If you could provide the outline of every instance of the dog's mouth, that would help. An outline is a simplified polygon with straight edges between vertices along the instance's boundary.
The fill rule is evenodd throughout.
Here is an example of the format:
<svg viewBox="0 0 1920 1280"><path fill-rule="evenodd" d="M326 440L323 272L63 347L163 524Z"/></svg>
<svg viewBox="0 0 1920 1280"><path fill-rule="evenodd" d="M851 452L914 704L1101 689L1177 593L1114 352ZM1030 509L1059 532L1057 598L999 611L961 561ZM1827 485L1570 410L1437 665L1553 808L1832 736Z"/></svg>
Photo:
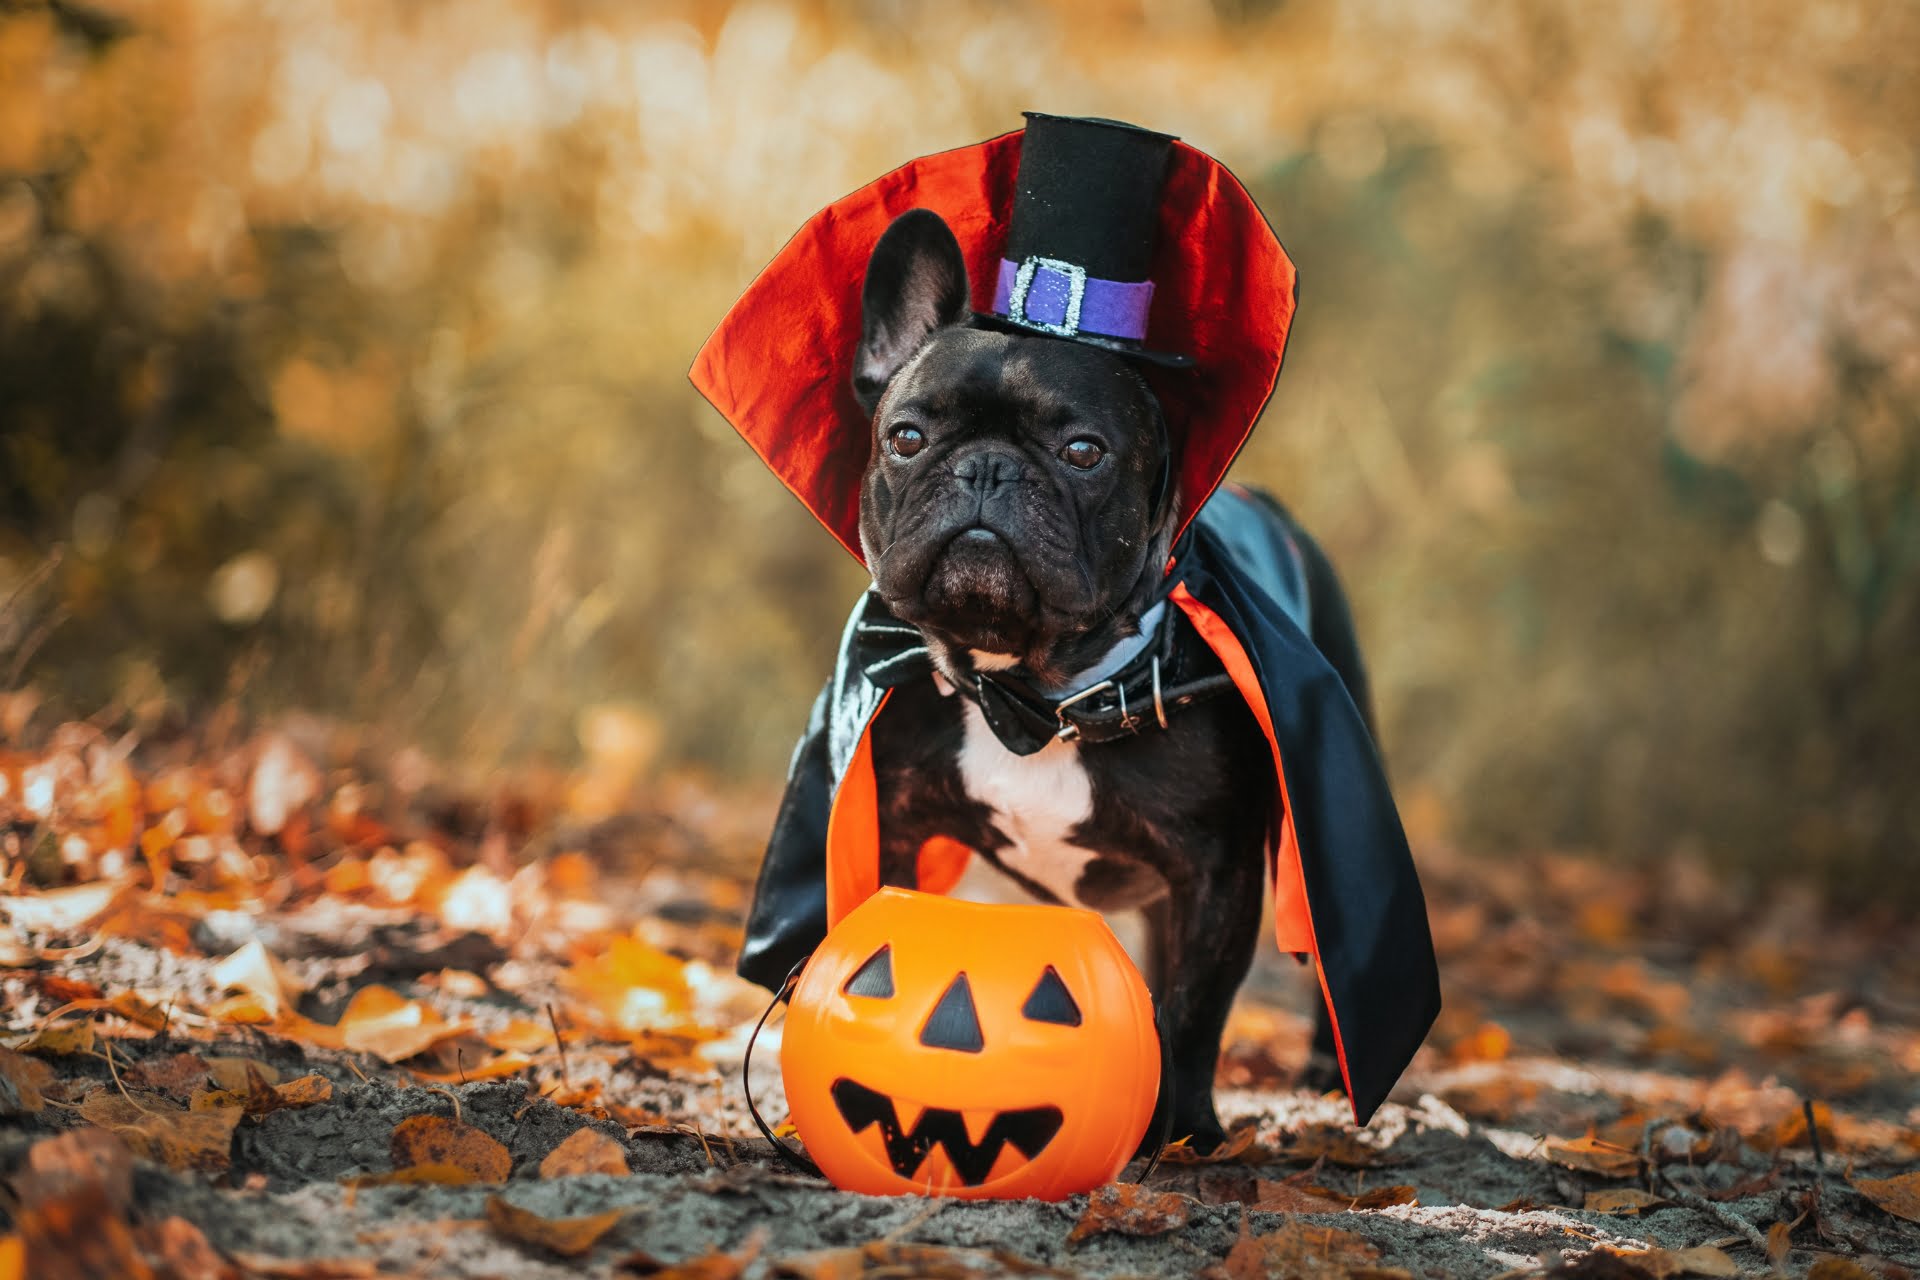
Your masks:
<svg viewBox="0 0 1920 1280"><path fill-rule="evenodd" d="M1049 1105L1015 1110L970 1112L934 1107L921 1108L910 1129L903 1124L895 1099L843 1076L829 1090L842 1117L855 1135L877 1124L888 1163L897 1175L913 1180L933 1150L939 1147L962 1184L977 1188L988 1180L1005 1149L1010 1146L1031 1162L1046 1149L1063 1126L1062 1110ZM976 1142L969 1133L969 1120L981 1136Z"/></svg>
<svg viewBox="0 0 1920 1280"><path fill-rule="evenodd" d="M1030 638L1039 599L1012 546L998 532L976 525L957 532L935 556L920 593L923 621L956 638L963 646L998 652L1021 652Z"/></svg>

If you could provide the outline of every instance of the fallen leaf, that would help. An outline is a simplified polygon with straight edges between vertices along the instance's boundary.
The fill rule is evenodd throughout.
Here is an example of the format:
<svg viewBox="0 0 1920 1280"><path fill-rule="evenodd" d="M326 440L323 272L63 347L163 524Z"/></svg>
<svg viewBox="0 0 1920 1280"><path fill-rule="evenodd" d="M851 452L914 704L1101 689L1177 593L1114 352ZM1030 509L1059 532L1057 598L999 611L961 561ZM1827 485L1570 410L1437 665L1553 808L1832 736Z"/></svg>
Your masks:
<svg viewBox="0 0 1920 1280"><path fill-rule="evenodd" d="M1201 1274L1221 1280L1265 1280L1269 1277L1286 1277L1290 1280L1342 1280L1357 1273L1380 1278L1403 1274L1372 1266L1380 1251L1363 1237L1337 1229L1291 1221L1279 1231L1264 1236L1250 1236L1243 1216L1239 1238L1222 1261Z"/></svg>
<svg viewBox="0 0 1920 1280"><path fill-rule="evenodd" d="M254 1280L366 1280L383 1275L378 1262L368 1259L323 1259L289 1260L252 1253L234 1253L234 1258Z"/></svg>
<svg viewBox="0 0 1920 1280"><path fill-rule="evenodd" d="M279 1083L280 1075L278 1069L267 1063L254 1059L238 1057L217 1056L206 1059L207 1074L217 1088L236 1091L245 1089L256 1076L270 1086Z"/></svg>
<svg viewBox="0 0 1920 1280"><path fill-rule="evenodd" d="M1358 1194L1350 1198L1348 1208L1357 1211L1371 1211L1401 1205L1418 1204L1419 1193L1415 1186L1404 1184L1395 1184L1375 1188Z"/></svg>
<svg viewBox="0 0 1920 1280"><path fill-rule="evenodd" d="M1293 1213L1334 1213L1347 1211L1348 1205L1345 1200L1335 1199L1323 1193L1326 1189L1302 1187L1283 1181L1257 1180L1255 1186L1256 1194L1251 1206L1259 1211Z"/></svg>
<svg viewBox="0 0 1920 1280"><path fill-rule="evenodd" d="M184 1099L203 1086L210 1076L210 1068L207 1060L192 1052L180 1052L175 1054L152 1057L122 1069L122 1079L130 1086L157 1090Z"/></svg>
<svg viewBox="0 0 1920 1280"><path fill-rule="evenodd" d="M1848 1178L1849 1185L1883 1211L1911 1222L1920 1222L1920 1169L1885 1179Z"/></svg>
<svg viewBox="0 0 1920 1280"><path fill-rule="evenodd" d="M1174 1193L1155 1193L1138 1184L1110 1183L1090 1193L1086 1210L1067 1236L1068 1244L1076 1244L1096 1235L1112 1233L1136 1236L1156 1236L1179 1228L1187 1223L1191 1202L1187 1197Z"/></svg>
<svg viewBox="0 0 1920 1280"><path fill-rule="evenodd" d="M303 991L302 985L256 937L214 965L211 977L224 991L237 991L255 998L272 1019L291 1008Z"/></svg>
<svg viewBox="0 0 1920 1280"><path fill-rule="evenodd" d="M599 1174L627 1176L629 1172L624 1146L591 1127L583 1127L573 1133L544 1158L539 1167L540 1177L552 1178Z"/></svg>
<svg viewBox="0 0 1920 1280"><path fill-rule="evenodd" d="M46 1064L8 1049L0 1048L0 1116L36 1113L44 1107L43 1088L54 1080L54 1073Z"/></svg>
<svg viewBox="0 0 1920 1280"><path fill-rule="evenodd" d="M44 933L67 933L79 930L109 911L130 882L125 878L116 878L29 895L0 896L0 914L17 929Z"/></svg>
<svg viewBox="0 0 1920 1280"><path fill-rule="evenodd" d="M1704 1277L1722 1280L1740 1275L1739 1266L1728 1254L1711 1246L1698 1246L1680 1250L1653 1249L1629 1250L1606 1247L1596 1252L1611 1254L1657 1280L1670 1280L1677 1277Z"/></svg>
<svg viewBox="0 0 1920 1280"><path fill-rule="evenodd" d="M25 1280L25 1244L19 1235L8 1235L0 1238L0 1280Z"/></svg>
<svg viewBox="0 0 1920 1280"><path fill-rule="evenodd" d="M124 991L105 1001L101 1006L103 1010L149 1030L160 1031L167 1027L170 1019L169 1011L130 991Z"/></svg>
<svg viewBox="0 0 1920 1280"><path fill-rule="evenodd" d="M553 1030L547 1025L527 1019L513 1019L501 1027L483 1034L482 1039L489 1047L505 1052L530 1053L553 1048L555 1043Z"/></svg>
<svg viewBox="0 0 1920 1280"><path fill-rule="evenodd" d="M858 1246L819 1250L778 1260L773 1265L773 1274L793 1280L858 1280L862 1277L911 1277L915 1280L977 1280L990 1275L1059 1274L1016 1255L878 1240Z"/></svg>
<svg viewBox="0 0 1920 1280"><path fill-rule="evenodd" d="M1298 1163L1311 1163L1322 1160L1341 1167L1352 1169L1368 1168L1383 1163L1383 1152L1361 1141L1354 1132L1336 1126L1324 1125L1310 1127L1288 1137L1276 1156L1282 1160Z"/></svg>
<svg viewBox="0 0 1920 1280"><path fill-rule="evenodd" d="M437 1012L417 1001L408 1000L385 986L373 985L357 991L336 1025L343 1048L368 1053L394 1064L419 1054L440 1041L465 1033L466 1024L449 1022Z"/></svg>
<svg viewBox="0 0 1920 1280"><path fill-rule="evenodd" d="M1586 1194L1582 1206L1586 1211L1629 1216L1636 1216L1644 1210L1670 1203L1662 1197L1637 1188L1620 1188L1595 1191Z"/></svg>
<svg viewBox="0 0 1920 1280"><path fill-rule="evenodd" d="M75 1054L89 1054L94 1051L95 1033L92 1021L88 1020L49 1024L39 1029L13 1046L18 1052L56 1056L67 1056Z"/></svg>
<svg viewBox="0 0 1920 1280"><path fill-rule="evenodd" d="M21 1210L14 1221L21 1243L20 1260L31 1265L32 1280L155 1280L155 1272L140 1255L131 1228L110 1203L99 1186L93 1185Z"/></svg>
<svg viewBox="0 0 1920 1280"><path fill-rule="evenodd" d="M614 1270L615 1275L649 1277L653 1280L738 1280L757 1257L764 1244L765 1233L759 1230L735 1252L729 1253L716 1250L678 1264L666 1263L643 1251L637 1251L616 1262Z"/></svg>
<svg viewBox="0 0 1920 1280"><path fill-rule="evenodd" d="M123 1211L132 1201L132 1154L125 1142L109 1131L98 1128L84 1128L36 1141L28 1152L27 1176L17 1180L14 1187L23 1204L30 1205L72 1194L88 1187L99 1187L110 1207Z"/></svg>
<svg viewBox="0 0 1920 1280"><path fill-rule="evenodd" d="M417 1114L402 1121L392 1131L390 1147L392 1161L397 1169L430 1164L449 1165L471 1171L476 1181L492 1183L505 1182L511 1170L511 1156L504 1145L474 1126L447 1117Z"/></svg>
<svg viewBox="0 0 1920 1280"><path fill-rule="evenodd" d="M1545 1145L1545 1154L1549 1160L1564 1167L1612 1178L1633 1177L1641 1171L1642 1163L1637 1152L1605 1141L1589 1134L1577 1139L1547 1138Z"/></svg>
<svg viewBox="0 0 1920 1280"><path fill-rule="evenodd" d="M178 1216L171 1216L140 1230L139 1237L143 1252L149 1257L163 1263L169 1280L242 1280L240 1269L220 1254L196 1225Z"/></svg>
<svg viewBox="0 0 1920 1280"><path fill-rule="evenodd" d="M1882 1280L1878 1276L1847 1259L1828 1256L1818 1259L1809 1269L1806 1280Z"/></svg>
<svg viewBox="0 0 1920 1280"><path fill-rule="evenodd" d="M485 1205L486 1220L497 1233L515 1242L540 1248L564 1257L577 1257L591 1250L596 1243L621 1220L623 1213L618 1210L583 1217L555 1219L544 1217L512 1204L499 1195L491 1195Z"/></svg>
<svg viewBox="0 0 1920 1280"><path fill-rule="evenodd" d="M1791 1252L1791 1236L1793 1224L1783 1221L1773 1223L1766 1233L1766 1250L1769 1260L1777 1266L1782 1265Z"/></svg>
<svg viewBox="0 0 1920 1280"><path fill-rule="evenodd" d="M309 1106L328 1101L332 1096L332 1084L325 1076L311 1075L275 1086L256 1076L256 1082L241 1090L209 1090L193 1096L190 1110L199 1111L225 1107L237 1107L251 1115L267 1114L277 1110Z"/></svg>
<svg viewBox="0 0 1920 1280"><path fill-rule="evenodd" d="M1169 1165L1202 1165L1235 1162L1246 1158L1252 1153L1258 1130L1257 1122L1248 1120L1237 1125L1213 1151L1203 1154L1188 1146L1184 1137L1168 1146L1162 1154L1162 1162Z"/></svg>
<svg viewBox="0 0 1920 1280"><path fill-rule="evenodd" d="M232 1136L242 1114L237 1108L192 1112L174 1109L170 1103L153 1095L138 1103L126 1096L99 1090L82 1101L79 1108L82 1117L119 1135L136 1154L178 1170L222 1171L230 1164Z"/></svg>
<svg viewBox="0 0 1920 1280"><path fill-rule="evenodd" d="M381 1173L363 1175L347 1180L350 1186L423 1185L461 1186L474 1184L482 1181L472 1169L445 1163L427 1162Z"/></svg>
<svg viewBox="0 0 1920 1280"><path fill-rule="evenodd" d="M525 1054L508 1052L477 1063L463 1061L457 1070L446 1072L431 1071L410 1065L407 1069L417 1080L446 1085L453 1085L499 1078L519 1074L535 1063L534 1059Z"/></svg>
<svg viewBox="0 0 1920 1280"><path fill-rule="evenodd" d="M256 759L248 790L248 818L253 830L264 835L276 835L286 826L289 818L317 797L322 782L318 771L286 736L275 734L265 740Z"/></svg>

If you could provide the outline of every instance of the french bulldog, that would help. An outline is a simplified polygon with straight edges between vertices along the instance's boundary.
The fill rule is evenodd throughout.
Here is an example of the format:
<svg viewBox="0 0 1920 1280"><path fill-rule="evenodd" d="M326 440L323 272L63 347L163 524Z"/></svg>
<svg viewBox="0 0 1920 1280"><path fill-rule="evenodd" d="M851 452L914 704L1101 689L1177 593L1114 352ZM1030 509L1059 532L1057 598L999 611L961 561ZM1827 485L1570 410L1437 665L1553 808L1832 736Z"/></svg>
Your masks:
<svg viewBox="0 0 1920 1280"><path fill-rule="evenodd" d="M1038 899L1112 912L1141 910L1148 925L1147 979L1155 997L1172 1066L1169 1131L1205 1151L1223 1138L1211 1091L1228 1010L1253 958L1260 929L1274 772L1267 741L1239 696L1199 698L1146 730L1099 742L1062 736L1023 756L1002 745L970 690L983 672L1013 677L1051 698L1067 697L1148 644L1168 644L1189 687L1221 671L1212 653L1174 633L1188 625L1159 598L1177 521L1166 426L1158 399L1128 357L1084 343L992 327L970 313L967 269L956 239L937 213L917 209L896 218L873 249L865 277L853 392L872 420L871 450L861 490L859 539L885 608L924 635L938 677L900 687L873 729L883 882L913 887L918 850L929 837L953 837ZM1302 559L1314 639L1372 726L1365 678L1346 602L1327 558L1275 502L1260 499ZM1309 1079L1333 1084L1331 1033L1323 1010Z"/></svg>

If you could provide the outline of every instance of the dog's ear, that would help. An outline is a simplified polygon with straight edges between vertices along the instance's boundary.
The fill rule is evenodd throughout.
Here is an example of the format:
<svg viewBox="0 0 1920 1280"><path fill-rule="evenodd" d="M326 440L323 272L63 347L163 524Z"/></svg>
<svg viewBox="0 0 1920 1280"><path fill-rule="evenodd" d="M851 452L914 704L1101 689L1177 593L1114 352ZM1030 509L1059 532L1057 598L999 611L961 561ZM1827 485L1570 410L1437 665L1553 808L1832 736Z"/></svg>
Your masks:
<svg viewBox="0 0 1920 1280"><path fill-rule="evenodd" d="M871 416L889 381L932 332L967 317L970 288L964 258L955 237L942 218L929 209L913 209L897 217L877 242L868 264L862 295L862 336L854 363L853 383L856 399Z"/></svg>

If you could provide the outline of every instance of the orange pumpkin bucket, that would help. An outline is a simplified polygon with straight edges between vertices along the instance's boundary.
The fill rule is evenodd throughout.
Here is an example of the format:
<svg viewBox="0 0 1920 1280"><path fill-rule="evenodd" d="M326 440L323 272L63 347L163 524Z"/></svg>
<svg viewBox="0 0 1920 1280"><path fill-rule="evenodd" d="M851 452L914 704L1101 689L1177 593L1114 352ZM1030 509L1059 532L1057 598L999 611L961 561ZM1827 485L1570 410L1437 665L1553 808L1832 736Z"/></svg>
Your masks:
<svg viewBox="0 0 1920 1280"><path fill-rule="evenodd" d="M971 1198L1062 1198L1112 1181L1137 1149L1154 1112L1161 1076L1160 1045L1147 986L1104 920L1095 912L1063 906L982 904L884 887L843 918L808 961L791 996L780 1058L792 1120L811 1157L836 1187L871 1194L932 1194Z"/></svg>

